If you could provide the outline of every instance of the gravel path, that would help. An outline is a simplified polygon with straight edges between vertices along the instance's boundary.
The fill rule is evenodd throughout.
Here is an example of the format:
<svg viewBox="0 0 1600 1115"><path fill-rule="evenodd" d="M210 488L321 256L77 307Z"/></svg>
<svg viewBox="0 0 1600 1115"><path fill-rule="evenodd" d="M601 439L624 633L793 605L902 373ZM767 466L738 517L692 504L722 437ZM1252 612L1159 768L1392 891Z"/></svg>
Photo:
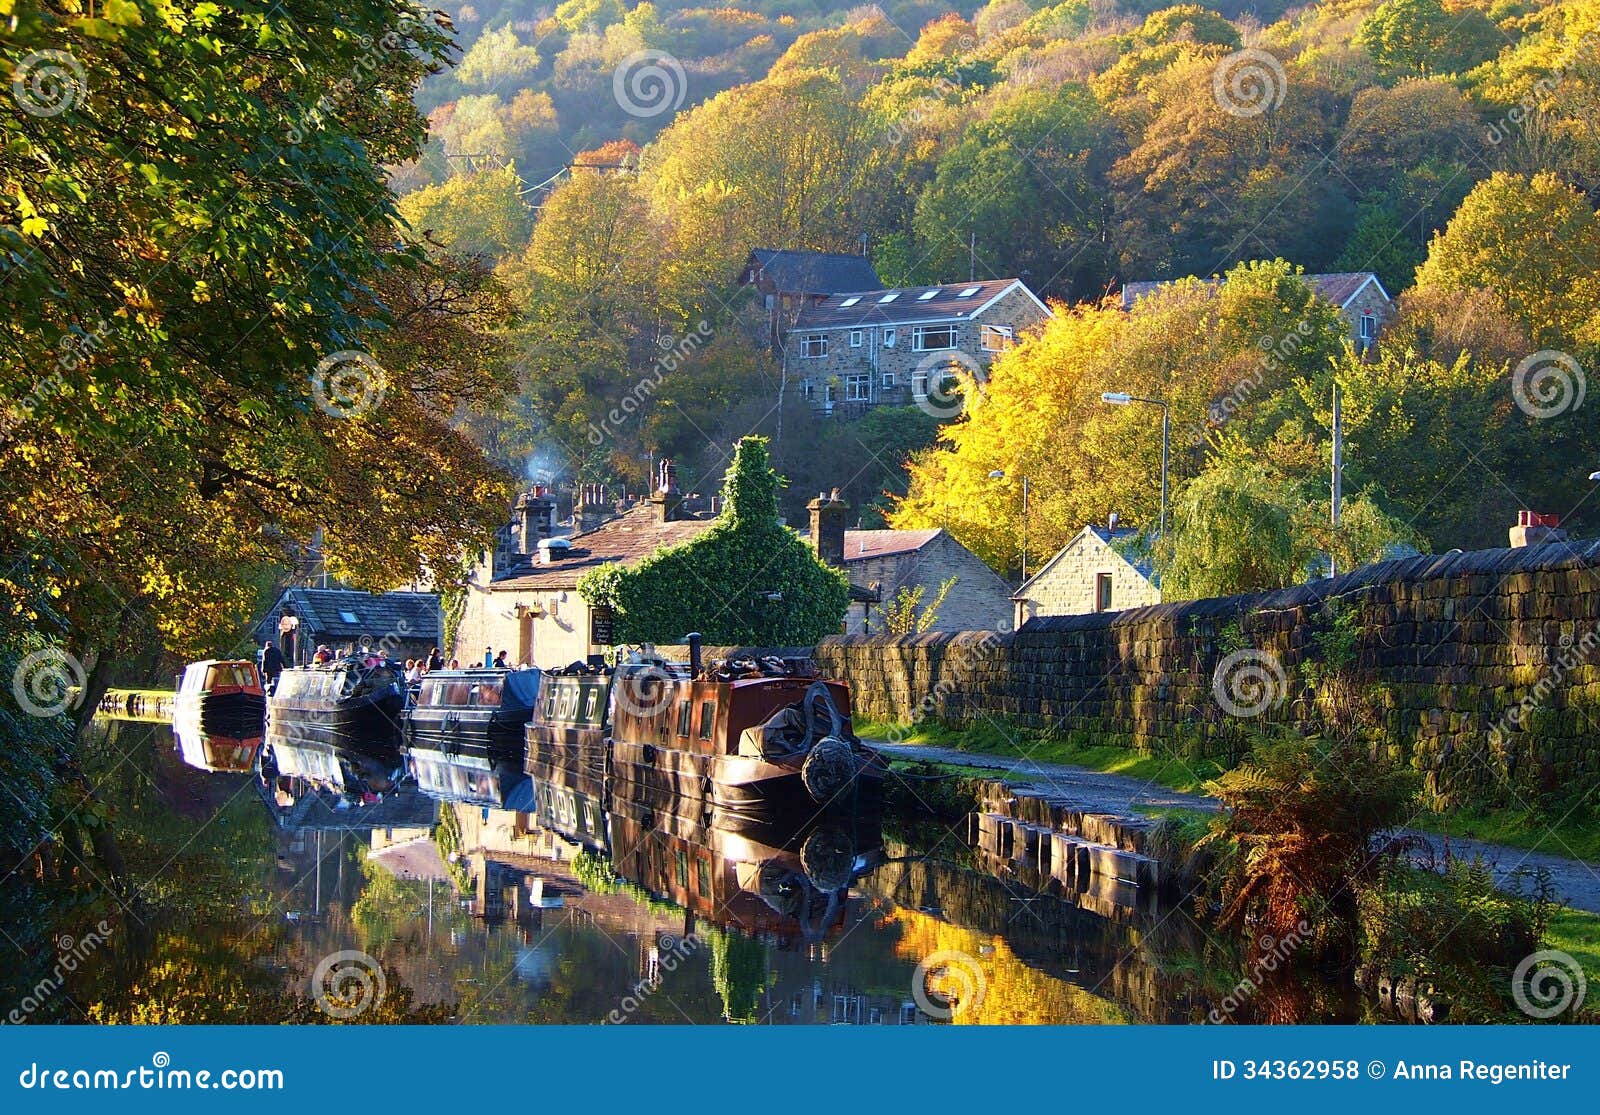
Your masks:
<svg viewBox="0 0 1600 1115"><path fill-rule="evenodd" d="M1209 796L1176 791L1139 779L1073 765L968 753L945 747L890 743L881 739L864 740L891 758L949 763L993 771L1010 784L1083 811L1133 817L1151 809L1179 807L1214 812L1220 803ZM1574 909L1600 913L1600 866L1542 851L1531 851L1454 836L1448 840L1450 854L1458 858L1480 857L1492 866L1498 879L1505 880L1516 870L1548 869L1558 896ZM1434 860L1443 860L1446 840L1437 834L1402 829L1404 835L1423 838L1433 850Z"/></svg>

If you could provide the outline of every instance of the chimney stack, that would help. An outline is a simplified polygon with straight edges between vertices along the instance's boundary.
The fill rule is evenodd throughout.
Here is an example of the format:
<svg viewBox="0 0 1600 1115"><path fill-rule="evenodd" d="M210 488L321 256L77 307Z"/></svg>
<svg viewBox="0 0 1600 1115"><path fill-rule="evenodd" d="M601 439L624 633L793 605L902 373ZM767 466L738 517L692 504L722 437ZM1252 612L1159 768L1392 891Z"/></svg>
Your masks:
<svg viewBox="0 0 1600 1115"><path fill-rule="evenodd" d="M576 533L583 533L597 528L609 517L605 485L600 484L588 484L580 486L577 505L574 512L574 528Z"/></svg>
<svg viewBox="0 0 1600 1115"><path fill-rule="evenodd" d="M811 543L820 561L841 568L845 565L845 534L849 508L836 488L830 493L822 493L807 505L810 516Z"/></svg>
<svg viewBox="0 0 1600 1115"><path fill-rule="evenodd" d="M683 498L676 481L676 469L670 460L664 459L659 463L657 476L656 489L650 500L656 505L658 521L663 522L676 521L680 516Z"/></svg>
<svg viewBox="0 0 1600 1115"><path fill-rule="evenodd" d="M1527 511L1519 511L1517 524L1509 529L1509 543L1512 548L1518 548L1552 542L1566 541L1567 537L1566 531L1559 528L1559 515Z"/></svg>
<svg viewBox="0 0 1600 1115"><path fill-rule="evenodd" d="M521 554L531 554L536 551L539 541L553 536L556 522L556 502L545 486L539 485L533 489L522 493L517 500L514 509L515 537L517 552Z"/></svg>

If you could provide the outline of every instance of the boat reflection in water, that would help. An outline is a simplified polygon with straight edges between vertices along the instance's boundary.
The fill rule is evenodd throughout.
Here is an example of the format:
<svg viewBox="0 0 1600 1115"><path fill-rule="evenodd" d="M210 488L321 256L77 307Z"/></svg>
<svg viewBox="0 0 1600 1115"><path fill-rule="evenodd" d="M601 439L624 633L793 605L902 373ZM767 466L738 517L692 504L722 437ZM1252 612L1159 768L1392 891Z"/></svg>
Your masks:
<svg viewBox="0 0 1600 1115"><path fill-rule="evenodd" d="M279 779L296 778L344 796L351 803L372 804L382 795L397 791L406 775L401 751L403 716L407 697L401 665L392 661L351 657L326 664L285 670L268 702L268 722L260 763L263 781L270 785Z"/></svg>
<svg viewBox="0 0 1600 1115"><path fill-rule="evenodd" d="M421 791L440 800L524 812L533 812L532 785L524 769L525 730L539 696L541 672L535 669L478 668L435 672L424 678L406 721L406 766Z"/></svg>
<svg viewBox="0 0 1600 1115"><path fill-rule="evenodd" d="M259 730L253 736L241 737L214 735L200 730L199 726L191 721L176 719L172 722L176 750L186 764L200 770L217 773L249 773L253 768L264 737Z"/></svg>

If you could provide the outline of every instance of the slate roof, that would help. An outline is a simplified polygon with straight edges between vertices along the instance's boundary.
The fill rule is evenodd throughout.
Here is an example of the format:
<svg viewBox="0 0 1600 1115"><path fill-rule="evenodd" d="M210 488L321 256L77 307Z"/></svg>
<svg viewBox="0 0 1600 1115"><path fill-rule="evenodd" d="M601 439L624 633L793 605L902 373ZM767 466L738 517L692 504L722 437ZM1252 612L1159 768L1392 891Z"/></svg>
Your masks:
<svg viewBox="0 0 1600 1115"><path fill-rule="evenodd" d="M1148 555L1133 556L1125 552L1124 544L1136 538L1139 533L1136 529L1124 527L1113 530L1103 525L1089 524L1063 546L1011 594L1012 600L1026 600L1031 598L1029 594L1032 585L1047 574L1063 556L1070 551L1088 534L1092 534L1148 581L1159 587L1159 578Z"/></svg>
<svg viewBox="0 0 1600 1115"><path fill-rule="evenodd" d="M933 540L940 532L938 528L913 530L846 530L844 537L844 559L846 563L912 552L918 550Z"/></svg>
<svg viewBox="0 0 1600 1115"><path fill-rule="evenodd" d="M1374 273L1365 271L1321 274L1308 274L1299 276L1316 294L1340 308L1344 308L1369 282L1375 283L1385 299L1389 297ZM1131 308L1137 301L1160 288L1171 285L1175 280L1160 281L1136 281L1124 283L1121 293L1121 304L1124 309ZM1213 277L1206 281L1206 285L1213 288L1220 285L1221 279Z"/></svg>
<svg viewBox="0 0 1600 1115"><path fill-rule="evenodd" d="M521 567L515 575L493 581L488 587L493 591L510 591L575 589L580 577L592 569L611 563L631 565L659 549L690 540L711 527L715 519L684 519L660 522L658 505L645 503L610 520L593 530L571 536L569 555L550 564Z"/></svg>
<svg viewBox="0 0 1600 1115"><path fill-rule="evenodd" d="M759 248L752 251L747 262L747 271L756 267L779 291L790 293L825 294L878 288L883 284L868 258L858 254L833 253Z"/></svg>
<svg viewBox="0 0 1600 1115"><path fill-rule="evenodd" d="M790 332L808 330L902 324L915 322L967 320L1014 286L1028 289L1019 279L1009 278L930 286L870 290L831 295L802 307ZM883 301L888 295L896 295L889 301Z"/></svg>
<svg viewBox="0 0 1600 1115"><path fill-rule="evenodd" d="M399 635L409 640L442 642L442 626L439 596L430 593L394 592L378 594L349 590L303 588L290 588L283 593L264 627L269 627L276 636L276 617L287 611L301 619L303 629L309 629L318 639L329 638L338 640ZM347 614L355 617L355 623L345 618Z"/></svg>

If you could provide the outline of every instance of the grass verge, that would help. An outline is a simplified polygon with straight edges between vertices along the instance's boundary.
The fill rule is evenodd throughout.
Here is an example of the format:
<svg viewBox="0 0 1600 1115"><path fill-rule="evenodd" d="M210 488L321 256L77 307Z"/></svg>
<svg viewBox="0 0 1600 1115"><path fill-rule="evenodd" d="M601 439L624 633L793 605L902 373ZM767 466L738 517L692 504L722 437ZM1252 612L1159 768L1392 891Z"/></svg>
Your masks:
<svg viewBox="0 0 1600 1115"><path fill-rule="evenodd" d="M1546 814L1529 810L1510 810L1488 811L1466 808L1457 808L1438 813L1423 814L1415 820L1414 827L1437 834L1466 838L1590 862L1600 861L1600 821L1587 810L1578 810L1554 821Z"/></svg>

